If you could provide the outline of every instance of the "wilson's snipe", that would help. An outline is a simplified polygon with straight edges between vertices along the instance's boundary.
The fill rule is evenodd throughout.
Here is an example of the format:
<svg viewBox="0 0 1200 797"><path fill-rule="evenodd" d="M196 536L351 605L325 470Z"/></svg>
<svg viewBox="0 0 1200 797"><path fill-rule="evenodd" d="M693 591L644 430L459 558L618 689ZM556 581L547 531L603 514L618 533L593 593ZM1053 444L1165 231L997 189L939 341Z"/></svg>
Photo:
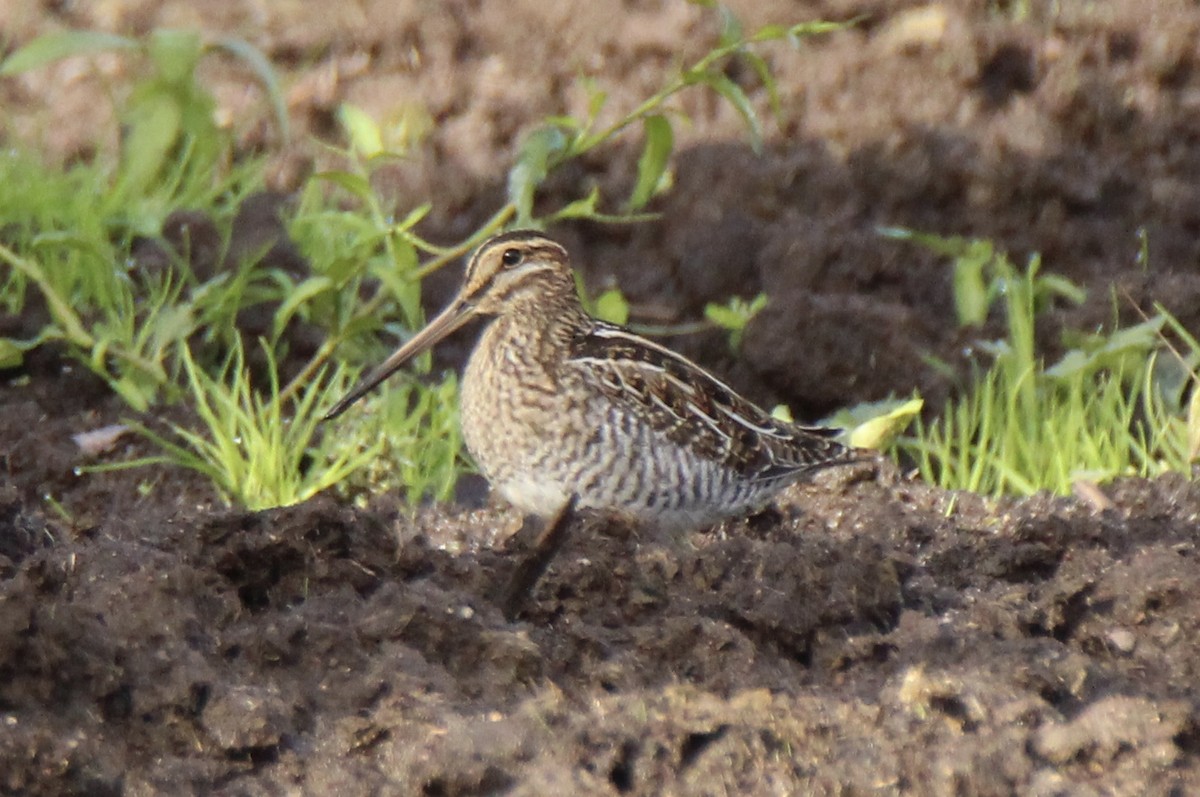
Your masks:
<svg viewBox="0 0 1200 797"><path fill-rule="evenodd" d="M477 314L491 319L470 357L462 383L461 420L465 443L489 483L520 510L544 517L559 517L568 505L670 528L697 527L763 506L779 490L817 468L854 460L854 451L829 439L834 430L803 427L778 420L684 357L622 329L590 317L579 302L566 249L538 232L516 231L494 237L480 247L469 262L462 287L447 308L378 367L328 413L327 419L338 415L416 355L425 351Z"/></svg>

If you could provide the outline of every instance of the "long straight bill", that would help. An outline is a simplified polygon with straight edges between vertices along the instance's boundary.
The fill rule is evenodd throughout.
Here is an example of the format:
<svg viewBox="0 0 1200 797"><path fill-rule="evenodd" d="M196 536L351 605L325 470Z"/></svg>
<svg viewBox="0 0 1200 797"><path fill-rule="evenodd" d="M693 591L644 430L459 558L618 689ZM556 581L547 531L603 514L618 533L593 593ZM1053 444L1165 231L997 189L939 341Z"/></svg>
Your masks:
<svg viewBox="0 0 1200 797"><path fill-rule="evenodd" d="M455 300L420 331L400 347L381 364L373 370L354 388L328 411L323 420L332 420L341 414L349 407L375 388L411 359L429 349L457 329L470 318L473 308L461 300Z"/></svg>

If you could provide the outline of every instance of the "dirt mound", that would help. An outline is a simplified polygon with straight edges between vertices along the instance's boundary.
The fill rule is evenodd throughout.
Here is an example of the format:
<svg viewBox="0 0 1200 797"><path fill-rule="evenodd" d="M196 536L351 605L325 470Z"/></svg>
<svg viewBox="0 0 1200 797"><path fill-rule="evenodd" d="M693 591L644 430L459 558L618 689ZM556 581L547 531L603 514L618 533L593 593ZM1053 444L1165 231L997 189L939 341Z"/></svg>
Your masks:
<svg viewBox="0 0 1200 797"><path fill-rule="evenodd" d="M448 553L437 546L469 525L503 520L485 509L461 519L429 509L420 522L326 502L261 513L152 513L43 545L15 500L4 504L4 537L11 542L0 590L0 701L7 729L0 742L6 789L14 793L183 793L224 788L257 794L295 785L311 793L707 793L718 782L731 793L761 793L769 784L815 792L888 788L938 794L1035 792L1104 784L1162 793L1172 784L1200 786L1188 763L1196 753L1197 574L1195 529L1184 520L1200 512L1200 490L1180 480L1122 483L1111 492L1116 508L1097 514L1073 501L1042 498L997 504L859 470L827 475L786 495L777 512L680 540L654 540L585 522L574 534L518 623L507 623L492 598L517 559L486 549Z"/></svg>

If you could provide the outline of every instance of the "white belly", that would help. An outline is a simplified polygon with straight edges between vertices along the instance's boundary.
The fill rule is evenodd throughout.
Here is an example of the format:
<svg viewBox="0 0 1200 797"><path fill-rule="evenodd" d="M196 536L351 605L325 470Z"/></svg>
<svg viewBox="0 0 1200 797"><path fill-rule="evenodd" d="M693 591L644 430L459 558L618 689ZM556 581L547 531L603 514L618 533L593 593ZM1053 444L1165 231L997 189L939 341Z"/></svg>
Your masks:
<svg viewBox="0 0 1200 797"><path fill-rule="evenodd" d="M552 517L565 506L569 497L562 487L543 478L538 478L527 473L515 472L504 481L497 482L494 486L508 502L528 513L544 517Z"/></svg>

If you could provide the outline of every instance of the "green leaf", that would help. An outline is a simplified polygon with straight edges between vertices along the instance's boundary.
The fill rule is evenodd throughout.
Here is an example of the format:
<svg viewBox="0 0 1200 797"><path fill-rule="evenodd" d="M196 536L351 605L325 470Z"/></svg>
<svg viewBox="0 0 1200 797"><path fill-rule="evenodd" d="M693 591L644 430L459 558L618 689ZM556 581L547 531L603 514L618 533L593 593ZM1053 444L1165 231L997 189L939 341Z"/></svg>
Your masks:
<svg viewBox="0 0 1200 797"><path fill-rule="evenodd" d="M778 40L787 37L792 32L792 28L788 26L776 24L770 24L758 29L750 39L751 42L761 42Z"/></svg>
<svg viewBox="0 0 1200 797"><path fill-rule="evenodd" d="M554 220L572 218L593 218L597 213L596 207L600 196L598 187L594 187L587 196L573 201L556 212L550 217Z"/></svg>
<svg viewBox="0 0 1200 797"><path fill-rule="evenodd" d="M128 110L127 114L132 122L123 144L121 171L117 195L125 199L142 196L152 179L162 170L171 148L178 139L181 127L182 113L176 98L164 88L145 92Z"/></svg>
<svg viewBox="0 0 1200 797"><path fill-rule="evenodd" d="M871 407L877 411L860 421L850 429L847 438L850 445L859 448L884 449L917 418L923 407L923 400L918 397L906 401L877 403ZM860 407L850 409L852 414Z"/></svg>
<svg viewBox="0 0 1200 797"><path fill-rule="evenodd" d="M944 236L898 227L878 227L877 232L884 236L917 244L936 254L954 259L952 278L953 295L959 327L980 326L985 322L992 302L1003 293L1010 277L1015 278L1003 255L998 255L992 242L985 239L970 239L957 236ZM1065 295L1075 296L1068 280L1064 286L1054 279L1045 286L1048 292L1061 292ZM1032 279L1037 270L1035 266L1026 279Z"/></svg>
<svg viewBox="0 0 1200 797"><path fill-rule="evenodd" d="M744 37L744 32L740 20L727 5L718 5L718 11L721 21L721 31L719 39L719 46L727 46L736 44L742 41Z"/></svg>
<svg viewBox="0 0 1200 797"><path fill-rule="evenodd" d="M972 256L990 260L995 250L990 241L983 239L974 240L956 236L943 236L900 227L881 226L876 228L879 234L891 238L916 243L937 254L954 258L962 257L973 251Z"/></svg>
<svg viewBox="0 0 1200 797"><path fill-rule="evenodd" d="M867 17L859 16L846 21L835 21L817 20L794 25L786 30L785 36L798 45L803 38L839 31L852 27ZM776 26L766 26L750 39L754 42L763 41L773 38L778 38L776 34Z"/></svg>
<svg viewBox="0 0 1200 797"><path fill-rule="evenodd" d="M355 316L348 321L342 328L342 337L347 340L359 335L377 332L382 326L382 321L378 314L367 313Z"/></svg>
<svg viewBox="0 0 1200 797"><path fill-rule="evenodd" d="M952 282L957 320L960 327L970 326L975 327L981 326L986 320L990 303L989 290L984 277L984 269L991 257L986 259L967 257L958 257L954 263Z"/></svg>
<svg viewBox="0 0 1200 797"><path fill-rule="evenodd" d="M524 142L518 155L516 162L509 172L508 183L508 198L517 211L517 224L528 224L532 219L532 210L534 198L537 189L548 174L552 159L563 150L567 140L562 131L554 127L542 127L532 133Z"/></svg>
<svg viewBox="0 0 1200 797"><path fill-rule="evenodd" d="M224 37L216 42L215 46L228 52L248 65L261 85L266 90L282 139L286 142L289 137L289 122L285 96L278 79L277 74L270 61L260 49L237 37Z"/></svg>
<svg viewBox="0 0 1200 797"><path fill-rule="evenodd" d="M371 259L369 273L379 280L390 296L406 311L406 315L416 315L407 311L417 311L416 300L418 296L418 284L414 279L404 276L404 273L410 273L414 270L397 268L390 258L380 257ZM412 326L419 322L419 318L410 317L405 319L407 325Z"/></svg>
<svg viewBox="0 0 1200 797"><path fill-rule="evenodd" d="M594 314L600 319L618 325L625 325L628 321L630 309L627 299L619 289L611 288L601 293L596 299L594 305Z"/></svg>
<svg viewBox="0 0 1200 797"><path fill-rule="evenodd" d="M782 107L776 82L766 61L756 53L748 50L740 54L741 58L747 62L756 73L768 94L772 115L778 120L782 115Z"/></svg>
<svg viewBox="0 0 1200 797"><path fill-rule="evenodd" d="M334 285L333 281L327 276L313 276L304 280L291 291L286 299L275 312L273 327L273 335L277 339L283 331L291 317L306 303L322 292L333 289Z"/></svg>
<svg viewBox="0 0 1200 797"><path fill-rule="evenodd" d="M352 277L361 273L365 264L359 259L352 257L340 257L324 265L324 275L340 288Z"/></svg>
<svg viewBox="0 0 1200 797"><path fill-rule="evenodd" d="M18 367L22 364L24 349L19 343L8 338L0 338L0 369L6 369Z"/></svg>
<svg viewBox="0 0 1200 797"><path fill-rule="evenodd" d="M343 171L327 171L314 174L313 178L329 182L344 189L357 198L363 200L369 199L372 194L372 188L368 179L360 175Z"/></svg>
<svg viewBox="0 0 1200 797"><path fill-rule="evenodd" d="M739 312L728 306L724 306L714 303L710 303L705 308L705 316L716 325L727 330L737 330L743 328L746 323Z"/></svg>
<svg viewBox="0 0 1200 797"><path fill-rule="evenodd" d="M152 344L152 352L158 354L170 345L184 342L196 328L195 317L191 305L187 302L169 303L163 305L160 311L153 315Z"/></svg>
<svg viewBox="0 0 1200 797"><path fill-rule="evenodd" d="M669 120L664 115L657 114L646 117L643 121L645 136L645 145L638 162L637 180L628 202L628 210L635 211L641 209L657 191L662 182L673 148L673 131Z"/></svg>
<svg viewBox="0 0 1200 797"><path fill-rule="evenodd" d="M425 202L413 209L401 220L395 224L393 228L395 231L402 232L409 230L422 220L431 210L433 206L431 202Z"/></svg>
<svg viewBox="0 0 1200 797"><path fill-rule="evenodd" d="M730 344L735 349L740 346L741 338L746 326L753 317L766 306L768 300L766 294L761 293L748 302L740 297L732 297L726 305L710 303L705 306L705 316L716 325L730 331Z"/></svg>
<svg viewBox="0 0 1200 797"><path fill-rule="evenodd" d="M588 80L584 85L588 95L588 120L591 122L598 118L599 114L607 103L608 93L598 88L592 81Z"/></svg>
<svg viewBox="0 0 1200 797"><path fill-rule="evenodd" d="M583 127L583 123L578 119L572 116L564 115L551 115L543 118L543 124L558 127L566 130L575 131L579 130Z"/></svg>
<svg viewBox="0 0 1200 797"><path fill-rule="evenodd" d="M543 224L549 224L562 219L570 219L583 218L599 223L628 224L638 223L657 219L659 214L630 212L619 214L606 214L598 211L597 207L600 196L599 188L594 186L587 196L576 200L539 220Z"/></svg>
<svg viewBox="0 0 1200 797"><path fill-rule="evenodd" d="M194 80L199 60L204 50L203 42L199 34L190 30L161 29L153 31L148 40L147 52L158 70L160 79L174 87L189 86Z"/></svg>
<svg viewBox="0 0 1200 797"><path fill-rule="evenodd" d="M1048 294L1062 297L1078 305L1083 303L1086 299L1087 294L1086 290L1067 278L1057 274L1046 274L1037 278L1037 291L1039 296Z"/></svg>
<svg viewBox="0 0 1200 797"><path fill-rule="evenodd" d="M383 259L383 264L381 268L371 270L372 274L377 274L384 283L390 287L400 306L405 324L413 328L424 320L420 299L421 293L418 273L419 263L416 247L409 236L398 235L394 241L390 251L391 257Z"/></svg>
<svg viewBox="0 0 1200 797"><path fill-rule="evenodd" d="M131 373L116 379L108 379L107 383L122 400L137 412L146 412L153 402L156 391L153 387L147 388L143 380L139 379L136 373Z"/></svg>
<svg viewBox="0 0 1200 797"><path fill-rule="evenodd" d="M745 92L735 83L725 75L710 69L695 71L689 71L684 79L689 83L704 83L726 99L741 115L750 133L752 150L760 155L762 148L762 133L761 124Z"/></svg>
<svg viewBox="0 0 1200 797"><path fill-rule="evenodd" d="M710 302L705 308L705 316L711 321L721 327L733 331L743 330L753 316L759 312L767 303L767 295L759 293L754 299L747 301L739 297L732 297L726 306Z"/></svg>
<svg viewBox="0 0 1200 797"><path fill-rule="evenodd" d="M1189 403L1186 424L1188 443L1187 455L1189 463L1195 463L1200 453L1200 389L1194 389Z"/></svg>
<svg viewBox="0 0 1200 797"><path fill-rule="evenodd" d="M130 38L97 31L66 31L38 37L15 52L0 65L0 76L12 75L31 70L65 58L115 50L135 50L139 48L138 42Z"/></svg>
<svg viewBox="0 0 1200 797"><path fill-rule="evenodd" d="M1158 344L1166 318L1158 315L1134 326L1116 330L1110 334L1097 338L1089 347L1070 350L1053 366L1045 370L1045 376L1052 379L1066 380L1076 376L1090 374L1103 369L1118 370L1123 361L1131 355L1146 357Z"/></svg>
<svg viewBox="0 0 1200 797"><path fill-rule="evenodd" d="M364 111L356 106L344 102L340 107L338 112L339 122L346 133L352 148L365 158L371 158L378 155L384 151L381 129L377 123Z"/></svg>

